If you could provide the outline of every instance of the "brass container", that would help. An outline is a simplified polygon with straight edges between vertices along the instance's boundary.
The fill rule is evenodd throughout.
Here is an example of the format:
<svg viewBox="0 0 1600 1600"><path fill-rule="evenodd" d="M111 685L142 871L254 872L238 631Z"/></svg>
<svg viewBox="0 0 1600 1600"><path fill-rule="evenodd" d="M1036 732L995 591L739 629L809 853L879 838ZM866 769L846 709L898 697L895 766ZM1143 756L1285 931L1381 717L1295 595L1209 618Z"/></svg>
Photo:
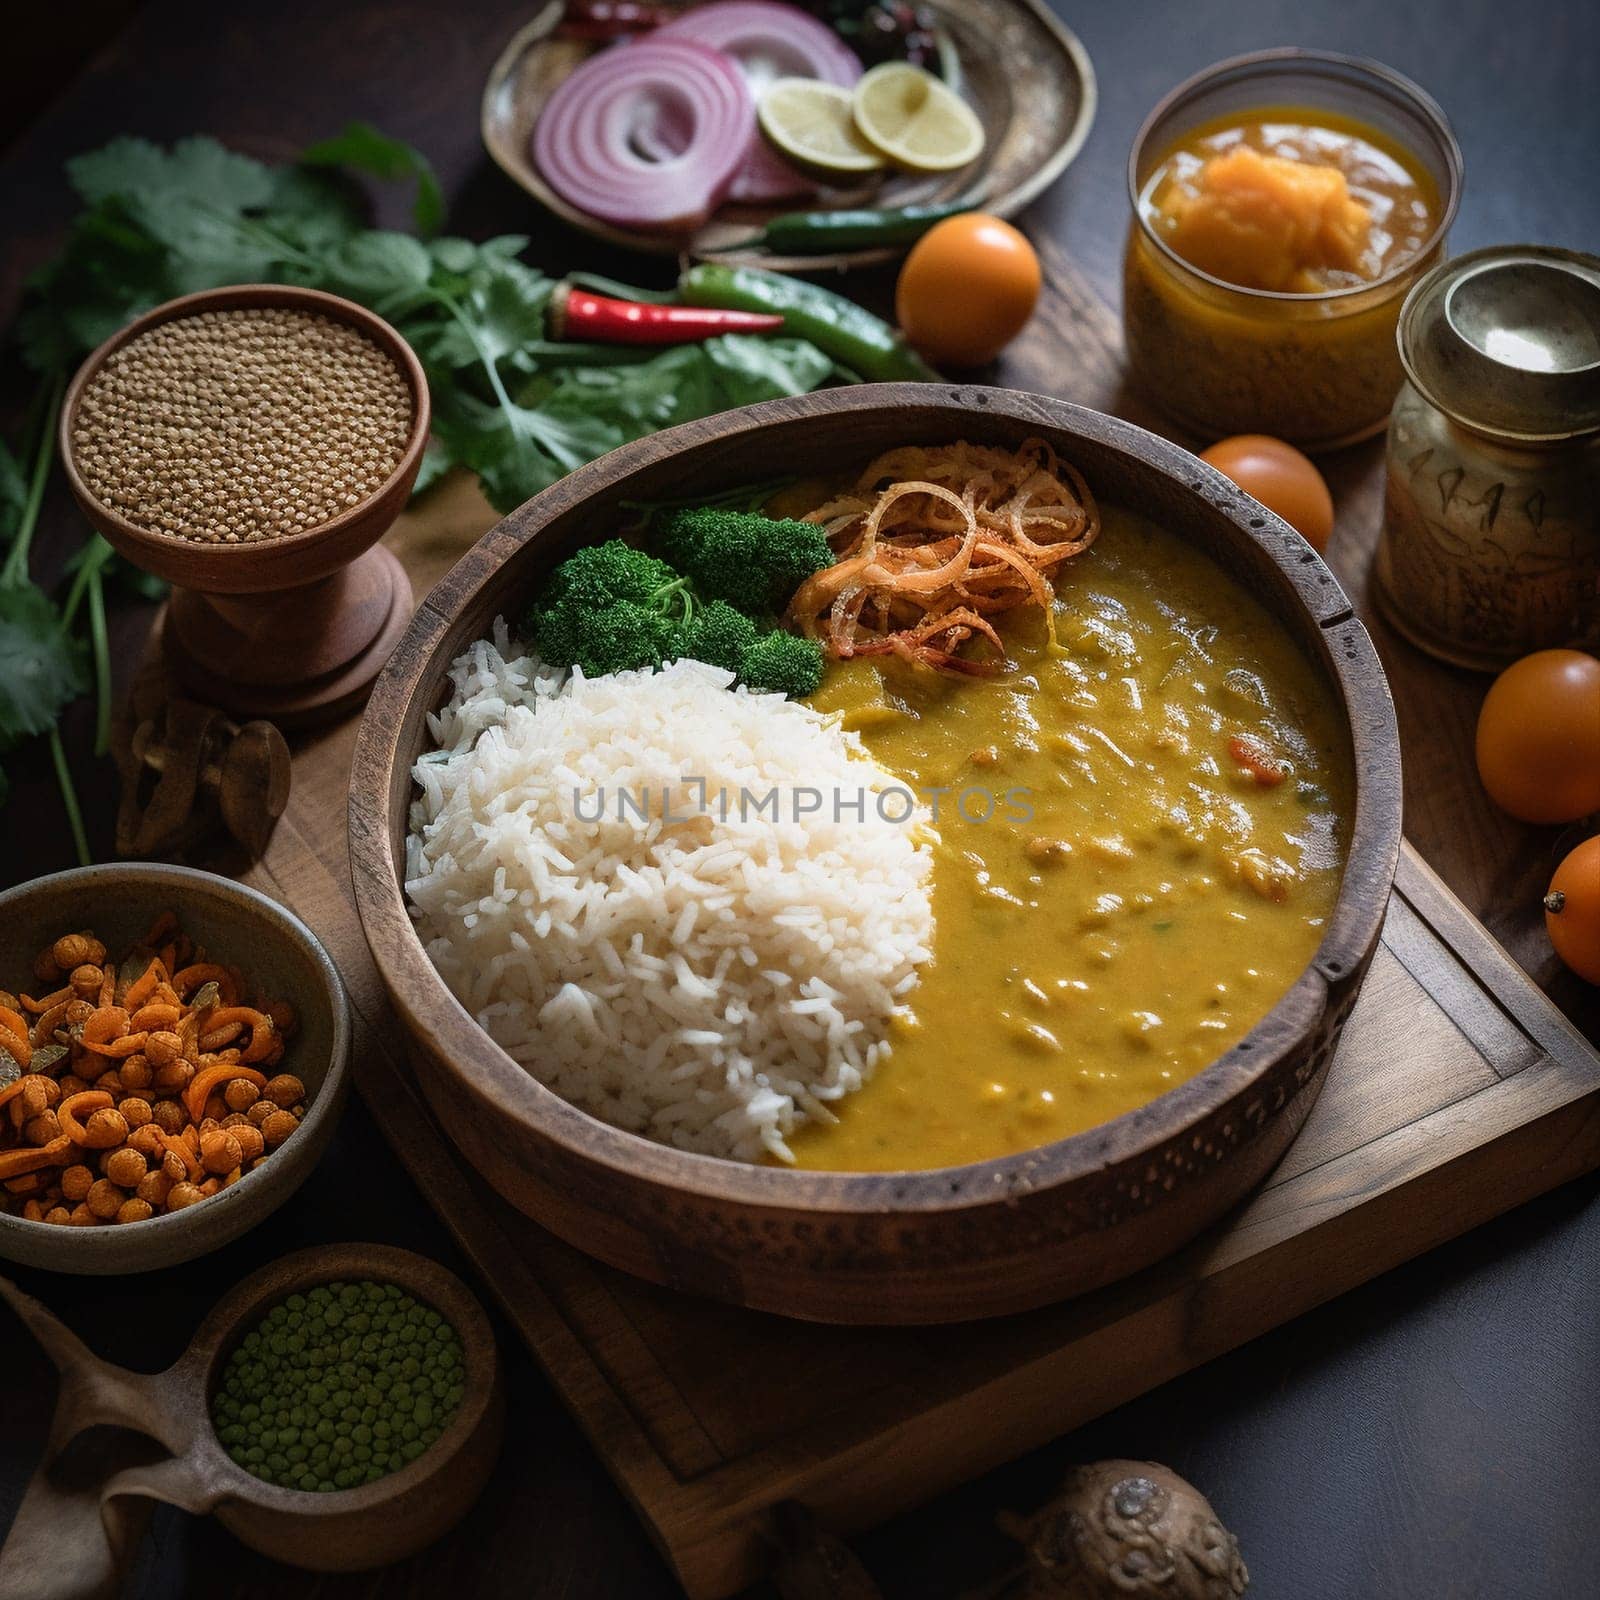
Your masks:
<svg viewBox="0 0 1600 1600"><path fill-rule="evenodd" d="M1443 264L1416 285L1401 311L1397 344L1408 379L1395 403L1390 423L1384 524L1376 564L1376 595L1388 619L1420 648L1456 664L1491 672L1532 651L1556 646L1600 650L1600 258L1547 247L1492 247Z"/></svg>

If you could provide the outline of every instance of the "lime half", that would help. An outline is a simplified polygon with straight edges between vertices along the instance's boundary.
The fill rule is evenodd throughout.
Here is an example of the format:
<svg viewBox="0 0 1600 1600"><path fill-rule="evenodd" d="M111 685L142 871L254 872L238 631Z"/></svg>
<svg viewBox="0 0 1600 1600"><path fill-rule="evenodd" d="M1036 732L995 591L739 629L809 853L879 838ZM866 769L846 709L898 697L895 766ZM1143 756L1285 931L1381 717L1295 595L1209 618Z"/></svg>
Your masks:
<svg viewBox="0 0 1600 1600"><path fill-rule="evenodd" d="M897 164L920 171L945 171L966 165L980 154L986 141L981 123L968 104L931 73L904 62L888 62L871 69L858 82L853 93L853 114L856 127L868 143Z"/></svg>
<svg viewBox="0 0 1600 1600"><path fill-rule="evenodd" d="M778 150L802 166L838 173L867 173L884 167L884 156L863 138L855 125L851 90L814 79L793 77L776 79L762 94L758 108L758 121L764 134Z"/></svg>

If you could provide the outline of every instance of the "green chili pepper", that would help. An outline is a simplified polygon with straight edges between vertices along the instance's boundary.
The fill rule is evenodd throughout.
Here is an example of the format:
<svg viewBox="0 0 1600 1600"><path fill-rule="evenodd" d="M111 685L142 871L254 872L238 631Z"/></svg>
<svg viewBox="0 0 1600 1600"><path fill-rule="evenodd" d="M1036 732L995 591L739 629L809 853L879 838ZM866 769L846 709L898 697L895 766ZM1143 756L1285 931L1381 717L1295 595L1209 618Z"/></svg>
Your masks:
<svg viewBox="0 0 1600 1600"><path fill-rule="evenodd" d="M938 374L908 346L898 331L861 306L829 290L801 280L753 268L699 262L680 278L679 298L685 304L783 315L787 332L810 341L839 364L870 381L938 381Z"/></svg>
<svg viewBox="0 0 1600 1600"><path fill-rule="evenodd" d="M906 206L894 209L796 212L773 219L761 232L725 249L763 248L779 254L818 255L849 249L910 245L938 222L973 209L973 200L966 198L939 204Z"/></svg>

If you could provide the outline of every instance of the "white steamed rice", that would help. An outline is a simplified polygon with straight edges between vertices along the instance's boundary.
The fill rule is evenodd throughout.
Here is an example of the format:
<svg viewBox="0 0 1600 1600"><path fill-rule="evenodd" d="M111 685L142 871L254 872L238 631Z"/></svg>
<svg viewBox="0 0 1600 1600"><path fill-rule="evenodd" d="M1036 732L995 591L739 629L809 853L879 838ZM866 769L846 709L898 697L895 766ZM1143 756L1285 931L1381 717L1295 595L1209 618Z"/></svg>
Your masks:
<svg viewBox="0 0 1600 1600"><path fill-rule="evenodd" d="M452 700L431 722L438 748L417 762L405 885L425 947L450 989L503 1049L558 1094L609 1122L686 1149L749 1160L790 1154L785 1138L870 1077L932 938L926 818L903 793L880 812L872 796L897 785L835 722L780 696L731 689L731 674L698 661L592 679L549 670L513 644L497 621L493 640L476 643L451 666ZM686 779L703 777L709 794L780 791L783 819L702 805ZM795 820L790 797L802 785L828 796L820 811ZM655 798L648 822L616 803L621 792ZM659 797L673 793L672 812L688 821L663 821ZM864 789L864 819L851 808ZM832 794L847 798L836 817Z"/></svg>

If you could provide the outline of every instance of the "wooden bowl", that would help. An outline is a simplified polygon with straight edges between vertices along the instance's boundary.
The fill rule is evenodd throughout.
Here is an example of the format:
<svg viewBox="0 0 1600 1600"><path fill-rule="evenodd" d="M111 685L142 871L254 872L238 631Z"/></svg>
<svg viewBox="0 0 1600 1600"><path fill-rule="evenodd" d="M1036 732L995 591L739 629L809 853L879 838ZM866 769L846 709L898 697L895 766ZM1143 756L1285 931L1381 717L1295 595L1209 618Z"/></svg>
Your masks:
<svg viewBox="0 0 1600 1600"><path fill-rule="evenodd" d="M0 1212L0 1257L48 1270L93 1275L139 1273L193 1259L226 1244L264 1220L296 1191L313 1170L332 1136L348 1092L349 1014L343 985L327 953L304 923L264 894L212 873L159 863L118 863L59 872L0 893L0 989L28 988L35 955L64 932L92 928L118 959L168 907L178 912L185 931L214 954L242 967L248 981L293 1003L299 1015L299 1028L289 1041L282 1069L299 1076L307 1088L307 1111L301 1126L265 1163L222 1192L182 1210L128 1225L86 1228L51 1225Z"/></svg>
<svg viewBox="0 0 1600 1600"><path fill-rule="evenodd" d="M185 689L203 703L293 726L330 720L356 705L406 627L413 604L409 582L397 558L376 544L403 510L419 470L431 420L425 373L410 346L389 324L359 305L319 291L283 285L243 285L210 290L165 302L124 327L88 356L66 393L59 428L60 453L71 491L92 526L135 565L174 584L162 633L168 661ZM398 465L375 494L326 523L286 536L233 545L204 543L142 528L96 498L78 470L73 439L79 405L86 386L111 354L156 325L205 312L262 307L294 309L348 323L386 352L403 374L411 393L414 420Z"/></svg>
<svg viewBox="0 0 1600 1600"><path fill-rule="evenodd" d="M729 203L693 232L622 228L574 207L546 183L531 154L534 125L553 90L600 46L555 35L566 0L548 0L508 43L492 69L481 100L480 126L483 143L497 166L544 207L590 236L621 247L663 255L716 253L716 260L792 272L832 271L892 261L907 248L859 248L809 256L787 256L733 248L774 217L798 211L943 203L971 196L974 207L1005 217L1017 214L1061 175L1085 142L1097 107L1096 78L1085 48L1041 0L928 0L928 8L957 51L961 70L958 88L985 127L986 147L973 164L939 175L888 172L848 187L763 205Z"/></svg>
<svg viewBox="0 0 1600 1600"><path fill-rule="evenodd" d="M414 1047L420 1080L441 1123L484 1177L508 1200L580 1248L646 1278L772 1312L835 1322L934 1323L1017 1311L1105 1284L1177 1248L1240 1199L1281 1157L1312 1105L1380 932L1401 838L1399 754L1392 704L1376 653L1333 576L1297 533L1187 451L1129 424L1054 400L1004 390L902 384L847 387L758 405L666 431L613 452L537 496L490 531L434 590L376 685L360 731L351 786L351 853L357 900L369 943ZM541 575L580 544L608 537L623 519L621 501L666 499L785 473L832 472L895 445L960 440L1013 446L1038 434L1083 471L1097 495L1147 514L1191 541L1258 597L1324 672L1347 720L1357 781L1351 845L1340 894L1313 962L1251 1033L1189 1082L1103 1126L1027 1153L946 1170L856 1174L753 1167L670 1149L606 1125L564 1102L503 1053L453 998L430 964L408 916L400 881L413 760L429 742L424 718L446 699L446 666L499 615L517 616Z"/></svg>
<svg viewBox="0 0 1600 1600"><path fill-rule="evenodd" d="M196 1514L213 1514L243 1542L273 1558L316 1571L364 1570L400 1560L433 1542L457 1523L479 1496L498 1457L503 1433L504 1388L493 1330L480 1303L455 1276L427 1258L389 1246L355 1243L306 1249L277 1260L238 1285L210 1312L179 1361L159 1375L136 1374L95 1358L35 1301L0 1278L0 1295L20 1314L62 1371L62 1393L50 1446L54 1453L89 1425L112 1424L144 1432L172 1451L172 1458L118 1472L101 1490L102 1505L123 1494L163 1500ZM212 1427L209 1405L235 1347L262 1315L288 1295L336 1280L369 1280L394 1284L439 1312L456 1329L466 1373L461 1404L436 1442L414 1461L379 1481L343 1491L309 1492L268 1484L233 1462Z"/></svg>

